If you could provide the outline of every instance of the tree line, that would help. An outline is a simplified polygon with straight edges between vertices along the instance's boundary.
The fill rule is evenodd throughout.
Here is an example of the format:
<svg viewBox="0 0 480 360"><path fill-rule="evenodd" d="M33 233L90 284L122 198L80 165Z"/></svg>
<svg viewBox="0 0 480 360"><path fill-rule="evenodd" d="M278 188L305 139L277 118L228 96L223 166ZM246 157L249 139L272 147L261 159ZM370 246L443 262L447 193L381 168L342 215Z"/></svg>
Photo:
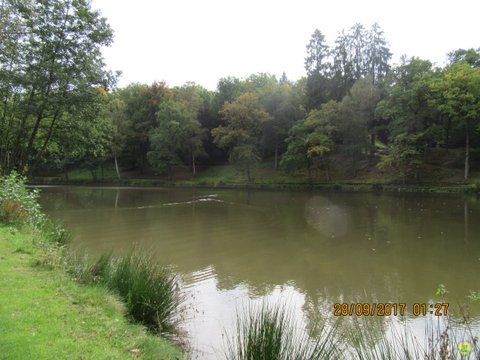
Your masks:
<svg viewBox="0 0 480 360"><path fill-rule="evenodd" d="M93 174L100 164L113 163L120 177L120 168L146 173L171 174L175 166L189 167L194 176L199 166L233 163L251 180L252 170L258 162L268 159L274 168L292 172L318 170L331 180L331 163L341 155L345 160L346 170L354 177L365 160L375 159L377 166L397 168L404 178L417 177L429 151L436 148L451 149L464 148L464 178L468 179L472 153L479 146L480 108L480 49L457 49L448 54L448 65L436 67L429 60L403 57L398 65L391 65L391 53L383 32L377 23L368 28L359 23L341 32L330 45L320 30L315 30L306 46L305 67L306 75L297 81L264 73L254 74L244 79L229 77L220 79L214 92L192 83L170 88L163 82L148 84L131 84L123 88L116 87L117 74L106 70L100 49L113 41L113 33L106 19L85 0L41 0L29 1L1 0L0 11L0 166L4 173L14 169L28 175L44 171L65 171L79 167L91 169Z"/></svg>

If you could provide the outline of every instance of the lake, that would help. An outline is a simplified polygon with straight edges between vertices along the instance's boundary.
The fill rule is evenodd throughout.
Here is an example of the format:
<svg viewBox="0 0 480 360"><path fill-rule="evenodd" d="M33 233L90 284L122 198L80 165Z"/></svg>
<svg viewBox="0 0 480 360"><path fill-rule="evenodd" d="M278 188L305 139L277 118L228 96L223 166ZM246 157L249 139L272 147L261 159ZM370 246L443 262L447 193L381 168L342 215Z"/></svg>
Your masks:
<svg viewBox="0 0 480 360"><path fill-rule="evenodd" d="M136 244L151 253L162 263L171 264L182 277L183 289L188 294L189 304L183 326L187 330L194 358L222 358L223 334L231 329L237 311L251 302L284 301L307 327L313 319L333 317L333 303L372 302L406 303L409 310L413 303L439 302L434 290L443 283L449 291L447 298L453 311L457 303L465 301L471 290L480 290L480 203L478 199L459 196L407 194L324 192L286 192L204 189L154 188L103 188L65 187L41 187L41 205L52 218L64 221L74 234L73 248L95 255L107 250L126 251ZM408 320L417 334L422 337L424 318L411 316ZM480 317L480 307L474 306L469 309L477 328Z"/></svg>

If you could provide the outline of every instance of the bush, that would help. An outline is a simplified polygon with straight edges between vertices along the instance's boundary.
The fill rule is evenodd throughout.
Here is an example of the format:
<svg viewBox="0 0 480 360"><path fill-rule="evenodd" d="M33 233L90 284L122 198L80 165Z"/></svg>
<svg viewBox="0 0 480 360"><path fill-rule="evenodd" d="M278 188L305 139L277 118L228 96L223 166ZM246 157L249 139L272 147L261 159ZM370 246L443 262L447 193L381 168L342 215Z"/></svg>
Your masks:
<svg viewBox="0 0 480 360"><path fill-rule="evenodd" d="M7 176L0 177L0 220L5 223L20 225L27 223L35 228L40 228L43 226L45 219L38 202L39 193L36 189L29 191L25 186L25 178L13 171Z"/></svg>
<svg viewBox="0 0 480 360"><path fill-rule="evenodd" d="M6 224L15 224L24 222L26 218L26 213L19 203L13 200L7 199L1 205L1 220Z"/></svg>

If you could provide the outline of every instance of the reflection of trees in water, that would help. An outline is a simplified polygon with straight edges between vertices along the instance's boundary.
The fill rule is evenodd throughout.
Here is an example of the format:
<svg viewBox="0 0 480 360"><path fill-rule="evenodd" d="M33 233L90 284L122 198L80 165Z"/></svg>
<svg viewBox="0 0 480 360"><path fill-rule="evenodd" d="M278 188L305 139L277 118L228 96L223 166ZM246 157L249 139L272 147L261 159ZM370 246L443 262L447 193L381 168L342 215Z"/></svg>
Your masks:
<svg viewBox="0 0 480 360"><path fill-rule="evenodd" d="M452 294L457 293L464 295L466 289L475 288L476 282L474 275L480 269L480 244L476 241L464 242L466 228L472 234L480 234L480 223L475 221L480 206L469 199L466 217L464 200L456 197L432 197L417 195L404 195L337 193L304 193L178 189L125 189L55 188L45 190L43 200L46 208L61 210L66 209L85 209L82 213L55 212L77 226L81 232L82 242L96 251L118 248L129 248L133 242L139 242L156 253L164 261L174 263L182 273L189 273L213 265L220 289L231 289L241 284L247 286L252 297L269 293L277 285L292 284L312 301L320 299L331 304L341 299L352 301L365 293L383 302L422 302L431 298L438 283L445 283ZM197 202L166 206L160 204L188 202L201 196L215 193L222 202Z"/></svg>

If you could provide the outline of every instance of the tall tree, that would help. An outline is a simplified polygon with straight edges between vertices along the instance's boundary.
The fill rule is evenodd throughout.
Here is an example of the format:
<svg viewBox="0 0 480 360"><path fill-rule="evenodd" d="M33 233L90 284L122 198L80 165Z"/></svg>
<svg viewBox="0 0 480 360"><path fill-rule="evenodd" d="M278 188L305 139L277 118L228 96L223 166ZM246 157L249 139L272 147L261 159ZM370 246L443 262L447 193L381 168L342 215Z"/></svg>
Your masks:
<svg viewBox="0 0 480 360"><path fill-rule="evenodd" d="M420 132L424 133L423 140L433 137L429 133L438 118L437 113L434 108L430 105L431 97L431 81L438 75L434 70L430 61L414 58L409 59L403 58L402 63L391 71L386 81L386 96L379 104L376 110L376 117L385 119L388 123L388 128L392 142L399 134L405 134L412 135ZM441 141L436 134L435 138L437 142Z"/></svg>
<svg viewBox="0 0 480 360"><path fill-rule="evenodd" d="M162 103L172 98L172 93L163 82L156 82L151 85L132 84L125 88L118 91L118 95L124 103L124 114L127 124L125 132L125 143L123 149L123 155L124 161L129 162L132 168L138 168L143 173L148 165L147 154L150 150L150 136L151 132L158 124L157 113Z"/></svg>
<svg viewBox="0 0 480 360"><path fill-rule="evenodd" d="M245 93L232 102L225 103L222 108L221 113L224 124L212 130L214 141L219 147L228 150L230 161L238 166L245 171L249 182L252 180L251 173L252 166L259 160L259 146L263 128L265 123L270 120L270 116L261 106L257 97L250 93Z"/></svg>
<svg viewBox="0 0 480 360"><path fill-rule="evenodd" d="M327 101L329 97L329 84L328 77L329 65L328 61L330 52L324 36L317 28L312 35L310 40L306 47L307 53L305 60L305 67L307 74L307 105L309 109L318 108L323 103Z"/></svg>
<svg viewBox="0 0 480 360"><path fill-rule="evenodd" d="M289 172L294 172L295 170L306 169L310 179L312 166L316 163L318 168L323 168L326 173L327 180L330 180L330 161L329 156L334 151L335 143L335 127L338 122L339 112L338 102L330 101L322 105L320 109L311 110L305 118L296 122L290 130L289 135L286 141L288 145L287 150L282 157L281 166Z"/></svg>
<svg viewBox="0 0 480 360"><path fill-rule="evenodd" d="M367 35L366 54L366 65L368 69L368 74L372 79L373 83L377 84L384 79L389 69L389 61L392 55L387 45L383 32L378 24L374 23Z"/></svg>
<svg viewBox="0 0 480 360"><path fill-rule="evenodd" d="M342 140L344 150L351 160L351 170L355 176L358 168L359 161L363 158L367 151L371 149L371 145L374 140L375 134L374 129L371 125L374 120L375 109L380 98L378 91L372 82L371 78L367 77L358 80L352 87L349 94L343 98L339 109L341 113L338 127Z"/></svg>
<svg viewBox="0 0 480 360"><path fill-rule="evenodd" d="M92 10L88 1L39 0L28 2L20 2L8 0L4 4L8 5L12 17L21 30L9 33L17 44L16 50L6 44L0 51L2 58L10 58L8 69L16 68L16 79L5 79L11 87L0 84L0 88L15 88L15 92L7 91L6 102L15 106L6 107L4 118L12 119L6 128L2 128L1 138L8 138L2 149L12 155L10 166L23 171L26 164L36 162L41 154L35 152L37 138L43 127L58 131L56 124L60 117L89 102L92 87L99 86L109 87L114 76L105 71L101 52L101 48L110 44L112 39L112 32L106 21L98 11Z"/></svg>
<svg viewBox="0 0 480 360"><path fill-rule="evenodd" d="M338 101L344 97L355 81L355 76L353 70L353 65L352 58L349 47L349 36L343 30L337 37L335 41L335 46L332 50L333 64L332 63L333 89L332 95L334 99Z"/></svg>
<svg viewBox="0 0 480 360"><path fill-rule="evenodd" d="M278 83L271 91L263 95L261 102L271 117L271 121L265 123L263 130L262 144L267 153L271 155L273 150L274 160L274 168L277 169L278 165L279 152L283 149L288 132L294 122L300 119L302 115L302 111L298 99L295 95L294 88L287 82L282 84Z"/></svg>
<svg viewBox="0 0 480 360"><path fill-rule="evenodd" d="M196 157L204 153L202 142L205 132L191 112L187 109L183 103L172 100L165 100L159 107L157 114L158 126L152 129L149 136L151 144L151 149L148 153L148 157L149 161L154 168L162 173L171 172L172 166L182 164L186 162L191 164L192 172L195 176L196 170Z"/></svg>
<svg viewBox="0 0 480 360"><path fill-rule="evenodd" d="M460 61L453 64L446 68L442 77L432 84L432 89L437 95L437 99L436 103L441 113L457 122L462 123L464 128L465 146L464 177L468 181L470 166L470 141L472 133L477 130L480 123L480 68L475 68L465 61Z"/></svg>
<svg viewBox="0 0 480 360"><path fill-rule="evenodd" d="M368 39L367 40L368 35L363 25L358 23L351 28L348 36L348 40L349 52L351 53L351 57L353 72L355 80L367 75L367 67L368 69L367 60L367 55L366 50Z"/></svg>
<svg viewBox="0 0 480 360"><path fill-rule="evenodd" d="M448 55L448 59L451 65L452 64L456 62L464 61L471 65L473 67L480 67L480 48L476 49L471 48L469 49L458 49L449 53Z"/></svg>

